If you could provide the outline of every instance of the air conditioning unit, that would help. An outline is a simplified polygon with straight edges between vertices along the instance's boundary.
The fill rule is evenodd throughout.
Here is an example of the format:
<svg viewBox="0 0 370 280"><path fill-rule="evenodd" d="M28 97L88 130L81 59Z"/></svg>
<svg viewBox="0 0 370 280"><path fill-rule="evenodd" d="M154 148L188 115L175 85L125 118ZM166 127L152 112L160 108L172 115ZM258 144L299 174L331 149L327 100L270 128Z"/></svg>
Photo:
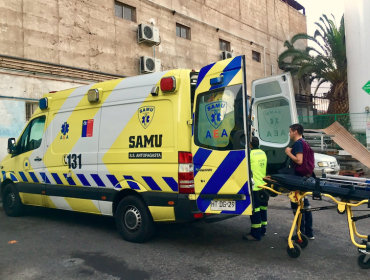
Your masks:
<svg viewBox="0 0 370 280"><path fill-rule="evenodd" d="M228 51L223 51L221 55L222 56L222 60L232 58L233 57L233 53Z"/></svg>
<svg viewBox="0 0 370 280"><path fill-rule="evenodd" d="M152 58L150 57L149 57L144 56L140 57L140 72L141 74L146 73L151 73L161 71L161 60Z"/></svg>
<svg viewBox="0 0 370 280"><path fill-rule="evenodd" d="M150 45L154 45L159 43L160 41L159 33L159 29L156 27L143 24L139 24L141 25L138 25L138 43L146 43Z"/></svg>

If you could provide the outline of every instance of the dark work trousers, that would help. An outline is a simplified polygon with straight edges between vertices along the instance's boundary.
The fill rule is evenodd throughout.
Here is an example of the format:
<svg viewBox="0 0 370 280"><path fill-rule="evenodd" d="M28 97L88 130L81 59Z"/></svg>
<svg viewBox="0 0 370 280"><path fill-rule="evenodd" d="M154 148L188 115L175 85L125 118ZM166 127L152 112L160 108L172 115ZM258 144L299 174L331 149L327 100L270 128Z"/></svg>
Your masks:
<svg viewBox="0 0 370 280"><path fill-rule="evenodd" d="M259 240L260 240L262 235L263 236L266 232L267 220L267 207L268 203L266 202L267 203L260 202L257 198L257 191L253 191L254 209L252 216L250 217L251 221L251 235L255 238Z"/></svg>
<svg viewBox="0 0 370 280"><path fill-rule="evenodd" d="M267 221L267 212L268 202L260 202L260 206L261 220L261 234L263 237L266 233Z"/></svg>

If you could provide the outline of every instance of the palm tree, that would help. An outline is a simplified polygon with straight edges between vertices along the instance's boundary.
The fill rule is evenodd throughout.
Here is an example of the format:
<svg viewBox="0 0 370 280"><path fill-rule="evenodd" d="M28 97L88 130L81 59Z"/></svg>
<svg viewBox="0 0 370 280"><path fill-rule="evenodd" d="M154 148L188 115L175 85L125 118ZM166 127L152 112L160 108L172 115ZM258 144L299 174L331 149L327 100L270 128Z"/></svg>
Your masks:
<svg viewBox="0 0 370 280"><path fill-rule="evenodd" d="M280 70L291 71L293 75L297 75L299 79L310 79L310 81L317 80L318 84L314 94L323 83L328 82L331 84L330 89L326 96L329 101L328 114L335 114L348 113L349 110L348 97L347 65L345 39L345 30L344 15L341 19L339 29L335 23L335 17L332 21L324 14L320 19L320 23L316 22L318 28L315 32L313 36L303 33L297 34L292 37L291 41L285 41L284 45L287 49L279 55L278 62ZM294 44L300 40L307 40L314 43L314 47L307 47L304 49L295 48Z"/></svg>

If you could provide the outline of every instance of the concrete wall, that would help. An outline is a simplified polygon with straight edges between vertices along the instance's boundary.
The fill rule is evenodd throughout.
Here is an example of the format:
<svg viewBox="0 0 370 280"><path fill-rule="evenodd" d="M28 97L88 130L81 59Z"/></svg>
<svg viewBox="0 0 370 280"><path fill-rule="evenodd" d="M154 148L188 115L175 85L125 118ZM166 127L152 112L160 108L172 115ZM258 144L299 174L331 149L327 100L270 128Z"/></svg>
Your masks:
<svg viewBox="0 0 370 280"><path fill-rule="evenodd" d="M47 77L37 76L25 76L9 71L1 71L0 76L0 161L6 154L7 139L11 137L18 138L26 123L26 101L35 102L42 97L43 94L50 91L61 90L76 87L87 83L81 81L80 83L76 82L70 82L66 80L47 79Z"/></svg>
<svg viewBox="0 0 370 280"><path fill-rule="evenodd" d="M13 0L0 2L0 54L60 64L105 72L130 76L139 74L139 57L144 56L153 57L153 48L144 44L137 44L137 25L141 23L154 23L160 30L161 44L155 48L156 57L162 60L162 70L181 68L199 69L208 64L220 60L219 39L229 41L234 55L245 54L247 59L247 76L249 93L252 80L271 75L271 65L275 69L274 74L278 73L277 60L278 54L284 49L283 42L299 32L306 32L306 17L296 10L280 0L121 0L119 1L136 8L137 22L132 22L116 17L114 13L114 0ZM23 75L0 70L0 95L33 99L38 99L46 92L74 87L83 83L52 79L52 74L48 79L44 76ZM0 161L5 154L6 138L11 137L18 137L25 123L25 101L0 98ZM191 28L191 40L176 37L176 22ZM252 50L261 53L262 62L252 61ZM263 58L265 49L266 64Z"/></svg>
<svg viewBox="0 0 370 280"><path fill-rule="evenodd" d="M250 45L250 41L266 46L267 75L271 75L271 64L277 69L277 55L283 48L283 42L298 32L306 32L306 17L296 10L280 0L196 0L121 0L121 2L136 7L137 22L132 22L114 16L114 0L13 0L11 1L0 1L0 53L20 57L56 63L129 76L139 74L139 56L153 56L153 48L143 44L137 45L137 24L154 22L159 29L162 42L156 49L156 57L162 60L162 70L177 68L199 68L220 59L219 38L230 41L235 55L245 54L248 59L248 67L249 81L264 76L264 63L252 62L252 49L263 54L263 50L260 46ZM176 22L191 27L191 41L176 36ZM219 32L206 24L221 28ZM174 16L172 10L176 11Z"/></svg>

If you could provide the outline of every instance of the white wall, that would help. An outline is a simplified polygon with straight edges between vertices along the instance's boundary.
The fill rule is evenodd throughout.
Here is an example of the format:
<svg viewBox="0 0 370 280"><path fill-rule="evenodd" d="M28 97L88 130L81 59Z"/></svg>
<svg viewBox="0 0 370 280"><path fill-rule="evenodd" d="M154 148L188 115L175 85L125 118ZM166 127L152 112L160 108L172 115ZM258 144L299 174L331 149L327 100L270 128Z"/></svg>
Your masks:
<svg viewBox="0 0 370 280"><path fill-rule="evenodd" d="M87 83L83 81L74 81L64 80L42 76L38 76L22 75L21 73L8 71L7 72L1 71L0 74L0 162L6 155L7 139L11 137L18 138L26 123L26 104L27 98L31 101L37 102L45 93L77 87ZM25 99L7 98L8 97L16 97L23 98Z"/></svg>

